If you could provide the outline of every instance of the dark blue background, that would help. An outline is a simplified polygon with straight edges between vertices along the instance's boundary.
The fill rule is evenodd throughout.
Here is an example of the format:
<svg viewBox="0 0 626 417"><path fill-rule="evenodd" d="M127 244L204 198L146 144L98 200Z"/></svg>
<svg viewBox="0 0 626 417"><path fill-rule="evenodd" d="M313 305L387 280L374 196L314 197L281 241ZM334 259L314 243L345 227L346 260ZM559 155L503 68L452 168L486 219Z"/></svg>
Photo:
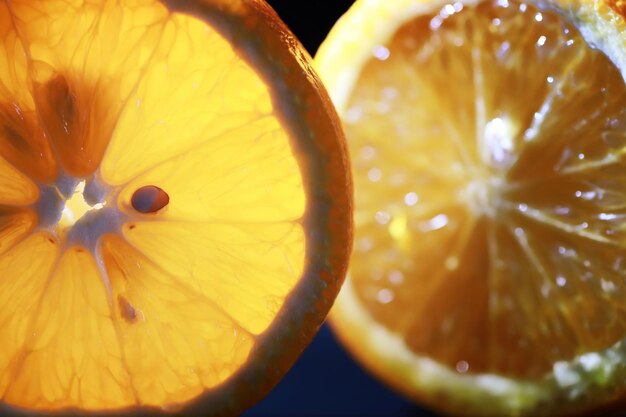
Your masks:
<svg viewBox="0 0 626 417"><path fill-rule="evenodd" d="M312 343L284 379L264 400L248 411L241 417L428 417L435 417L435 415L414 405L393 393L367 374L348 355L336 342L329 328L325 325Z"/></svg>
<svg viewBox="0 0 626 417"><path fill-rule="evenodd" d="M337 343L328 326L324 326L313 342L283 380L266 399L244 414L244 417L319 417L325 416L346 417L434 417L434 415L408 402L383 386L359 367ZM340 15L344 13L353 1L349 0L267 0L312 55Z"/></svg>

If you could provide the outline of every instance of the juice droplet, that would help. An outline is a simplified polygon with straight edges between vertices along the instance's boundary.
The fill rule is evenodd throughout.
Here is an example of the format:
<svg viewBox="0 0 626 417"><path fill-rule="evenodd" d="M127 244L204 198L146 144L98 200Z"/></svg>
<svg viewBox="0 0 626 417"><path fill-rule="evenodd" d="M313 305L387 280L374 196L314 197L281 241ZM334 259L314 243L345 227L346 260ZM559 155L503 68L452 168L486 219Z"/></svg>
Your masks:
<svg viewBox="0 0 626 417"><path fill-rule="evenodd" d="M154 213L165 207L169 202L169 195L163 190L156 186L150 185L148 186L143 186L135 191L131 199L131 206L137 211L141 213Z"/></svg>

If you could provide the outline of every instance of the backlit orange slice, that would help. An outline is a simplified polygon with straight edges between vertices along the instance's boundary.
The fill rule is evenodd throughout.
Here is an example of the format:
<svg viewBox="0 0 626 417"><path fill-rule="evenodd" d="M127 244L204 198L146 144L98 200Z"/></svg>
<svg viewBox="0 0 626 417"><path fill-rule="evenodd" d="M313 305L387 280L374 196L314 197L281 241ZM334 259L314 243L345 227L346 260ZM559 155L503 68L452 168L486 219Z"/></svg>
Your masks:
<svg viewBox="0 0 626 417"><path fill-rule="evenodd" d="M280 379L320 326L344 277L351 240L351 183L346 150L338 119L302 48L267 5L259 1L206 0L42 1L13 0L0 2L0 415L94 414L140 415L236 415L257 401Z"/></svg>

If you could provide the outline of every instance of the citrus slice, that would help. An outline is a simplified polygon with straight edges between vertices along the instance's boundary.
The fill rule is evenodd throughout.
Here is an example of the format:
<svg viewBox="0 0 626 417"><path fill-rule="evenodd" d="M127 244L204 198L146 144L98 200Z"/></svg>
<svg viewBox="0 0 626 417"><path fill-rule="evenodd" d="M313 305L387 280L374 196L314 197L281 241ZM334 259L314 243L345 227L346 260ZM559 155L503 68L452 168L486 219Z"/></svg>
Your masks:
<svg viewBox="0 0 626 417"><path fill-rule="evenodd" d="M169 415L236 415L259 399L280 379L320 326L343 280L351 243L351 179L340 122L303 49L268 6L258 1L204 0L44 1L13 0L0 2L0 368L0 415Z"/></svg>
<svg viewBox="0 0 626 417"><path fill-rule="evenodd" d="M342 118L353 159L355 183L355 247L349 276L331 316L335 329L351 351L375 373L407 395L450 413L477 415L553 415L587 410L626 395L625 215L626 145L626 28L619 4L600 1L551 1L483 0L477 1L361 0L340 20L318 52L316 63Z"/></svg>

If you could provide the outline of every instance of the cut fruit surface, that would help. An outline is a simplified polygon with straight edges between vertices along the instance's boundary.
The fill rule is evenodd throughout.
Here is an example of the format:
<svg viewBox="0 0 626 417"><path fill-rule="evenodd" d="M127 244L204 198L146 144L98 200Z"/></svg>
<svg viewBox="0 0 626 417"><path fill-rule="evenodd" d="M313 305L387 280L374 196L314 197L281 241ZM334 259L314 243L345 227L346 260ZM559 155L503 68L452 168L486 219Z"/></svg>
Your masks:
<svg viewBox="0 0 626 417"><path fill-rule="evenodd" d="M267 393L292 364L322 323L343 279L351 244L351 177L340 123L302 48L266 4L255 1L49 1L38 3L18 0L0 2L0 303L0 415L92 414L97 413L176 415L237 415Z"/></svg>
<svg viewBox="0 0 626 417"><path fill-rule="evenodd" d="M626 94L624 58L623 18L604 2L524 2L504 0L450 3L433 1L403 0L398 2L358 1L331 33L315 59L341 115L352 154L356 189L355 245L350 274L332 317L341 338L373 371L408 395L450 412L477 415L551 415L584 410L614 400L626 393L623 382L626 328L623 219L626 202L621 191L626 172L623 159L626 142Z"/></svg>

